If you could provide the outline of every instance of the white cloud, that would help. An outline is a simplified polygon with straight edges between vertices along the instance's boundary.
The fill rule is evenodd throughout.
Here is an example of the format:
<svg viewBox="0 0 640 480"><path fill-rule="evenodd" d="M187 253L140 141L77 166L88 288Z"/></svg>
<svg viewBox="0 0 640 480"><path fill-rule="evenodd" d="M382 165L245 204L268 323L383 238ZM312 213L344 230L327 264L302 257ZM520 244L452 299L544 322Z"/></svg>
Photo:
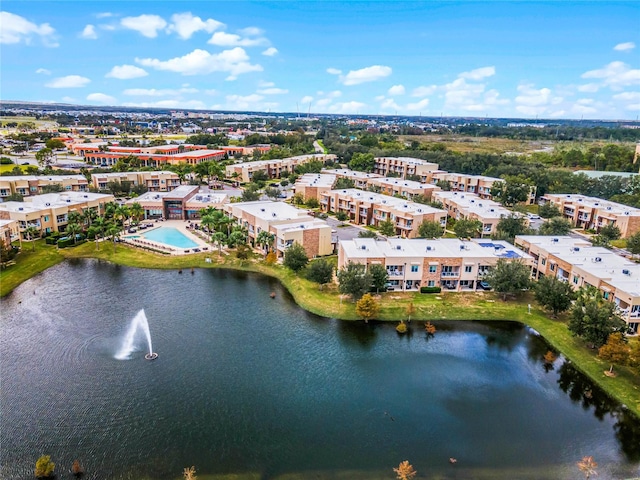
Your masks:
<svg viewBox="0 0 640 480"><path fill-rule="evenodd" d="M33 37L39 37L45 46L57 48L58 44L54 37L55 31L47 22L39 25L29 21L26 18L4 11L0 13L0 44L14 44L22 42L30 46Z"/></svg>
<svg viewBox="0 0 640 480"><path fill-rule="evenodd" d="M123 92L124 95L133 96L177 96L187 93L196 93L200 90L192 87L184 87L179 89L153 89L137 88L125 89Z"/></svg>
<svg viewBox="0 0 640 480"><path fill-rule="evenodd" d="M123 65L119 66L115 66L104 76L109 78L124 79L128 79L139 78L147 76L148 74L145 70L136 66L130 65Z"/></svg>
<svg viewBox="0 0 640 480"><path fill-rule="evenodd" d="M261 29L257 27L247 27L240 30L239 31L242 35L249 36L259 36L264 34L264 30Z"/></svg>
<svg viewBox="0 0 640 480"><path fill-rule="evenodd" d="M325 107L331 104L332 103L332 99L328 98L324 98L319 100L316 102L316 107Z"/></svg>
<svg viewBox="0 0 640 480"><path fill-rule="evenodd" d="M96 39L98 38L97 33L95 29L95 26L91 24L87 24L83 30L80 34L81 39L82 38L89 39Z"/></svg>
<svg viewBox="0 0 640 480"><path fill-rule="evenodd" d="M453 81L444 85L445 95L445 107L462 107L476 103L476 102L480 95L484 92L485 86L484 84L467 83L465 79L460 77Z"/></svg>
<svg viewBox="0 0 640 480"><path fill-rule="evenodd" d="M342 96L342 92L339 90L336 90L329 92L326 94L328 98L337 98Z"/></svg>
<svg viewBox="0 0 640 480"><path fill-rule="evenodd" d="M373 65L373 66L362 68L363 69L349 71L345 76L340 78L341 83L348 86L358 85L359 84L376 81L391 75L392 70L389 66Z"/></svg>
<svg viewBox="0 0 640 480"><path fill-rule="evenodd" d="M636 46L634 42L625 42L623 43L617 44L614 48L614 50L619 51L628 51L633 50Z"/></svg>
<svg viewBox="0 0 640 480"><path fill-rule="evenodd" d="M636 85L640 84L640 69L632 69L625 63L618 61L614 61L600 69L588 71L581 75L582 78L589 78L600 79L603 86L607 86L614 90L620 90L622 87Z"/></svg>
<svg viewBox="0 0 640 480"><path fill-rule="evenodd" d="M90 79L82 76L76 75L68 75L68 76L56 78L44 86L51 88L79 88L84 87L92 81Z"/></svg>
<svg viewBox="0 0 640 480"><path fill-rule="evenodd" d="M531 116L536 115L549 114L549 106L557 105L563 102L563 98L558 96L554 96L551 90L547 88L536 89L532 84L522 84L517 87L519 94L515 99L516 107L516 111L525 115Z"/></svg>
<svg viewBox="0 0 640 480"><path fill-rule="evenodd" d="M106 18L113 17L114 15L113 13L109 12L103 12L95 15L96 18Z"/></svg>
<svg viewBox="0 0 640 480"><path fill-rule="evenodd" d="M244 49L237 47L230 50L225 50L217 54L212 54L207 51L201 49L197 49L181 57L177 57L164 61L158 59L146 58L136 58L136 62L144 66L151 67L158 70L169 71L189 75L208 74L214 72L228 72L234 78L238 75L254 71L263 71L262 66L255 64L251 64L248 56Z"/></svg>
<svg viewBox="0 0 640 480"><path fill-rule="evenodd" d="M228 107L231 109L236 110L260 110L264 105L260 103L264 98L263 96L256 94L252 94L244 96L235 94L225 96Z"/></svg>
<svg viewBox="0 0 640 480"><path fill-rule="evenodd" d="M310 96L306 95L308 96L304 96L300 101L300 103L305 104L311 103L314 99L314 97Z"/></svg>
<svg viewBox="0 0 640 480"><path fill-rule="evenodd" d="M250 47L264 45L269 42L264 38L244 38L239 35L222 32L216 32L207 43L218 46L229 47Z"/></svg>
<svg viewBox="0 0 640 480"><path fill-rule="evenodd" d="M121 104L124 106L146 108L177 108L200 109L206 109L206 106L204 102L197 100L190 100L186 101L178 99L169 99L165 100L159 100L155 102L128 102Z"/></svg>
<svg viewBox="0 0 640 480"><path fill-rule="evenodd" d="M487 67L483 67L459 74L459 77L471 80L481 80L488 77L495 75L495 66L489 66Z"/></svg>
<svg viewBox="0 0 640 480"><path fill-rule="evenodd" d="M423 99L417 102L413 103L409 103L403 106L397 103L394 99L388 98L383 98L377 97L378 100L382 102L380 106L382 110L391 111L401 113L411 113L420 112L427 109L429 103L429 99Z"/></svg>
<svg viewBox="0 0 640 480"><path fill-rule="evenodd" d="M95 102L112 105L117 103L117 101L114 97L101 93L92 93L87 96L86 99L87 100L91 102Z"/></svg>
<svg viewBox="0 0 640 480"><path fill-rule="evenodd" d="M267 88L258 90L257 93L263 95L272 95L285 94L289 92L289 91L290 90L273 87L269 88Z"/></svg>
<svg viewBox="0 0 640 480"><path fill-rule="evenodd" d="M600 88L599 84L591 83L590 83L578 86L578 91L581 92L589 93L593 93L597 92Z"/></svg>
<svg viewBox="0 0 640 480"><path fill-rule="evenodd" d="M415 97L423 97L431 95L436 92L438 86L434 85L430 85L432 86L420 86L416 88L412 91L412 96Z"/></svg>
<svg viewBox="0 0 640 480"><path fill-rule="evenodd" d="M224 27L223 23L213 19L202 20L200 17L192 15L190 11L183 13L172 15L171 20L172 21L167 30L169 32L176 32L181 39L189 39L195 33L199 31L204 31L208 33L211 33L220 28Z"/></svg>
<svg viewBox="0 0 640 480"><path fill-rule="evenodd" d="M344 114L361 113L368 106L362 102L352 101L349 102L344 102L335 104L330 106L329 111L333 113L340 113Z"/></svg>
<svg viewBox="0 0 640 480"><path fill-rule="evenodd" d="M269 82L261 80L258 82L258 86L263 88L274 87L275 85L275 83L273 82Z"/></svg>
<svg viewBox="0 0 640 480"><path fill-rule="evenodd" d="M270 47L268 48L262 52L262 55L269 56L275 56L278 52L278 50L274 47Z"/></svg>
<svg viewBox="0 0 640 480"><path fill-rule="evenodd" d="M391 87L390 87L387 93L391 96L405 95L405 87L402 85L395 85Z"/></svg>
<svg viewBox="0 0 640 480"><path fill-rule="evenodd" d="M207 89L203 92L207 95L209 95L214 96L219 94L219 92L217 90L213 89Z"/></svg>
<svg viewBox="0 0 640 480"><path fill-rule="evenodd" d="M157 37L158 31L163 29L167 26L167 22L159 16L155 15L148 15L144 14L137 17L126 17L121 20L120 23L123 27L136 31L148 38L153 38Z"/></svg>
<svg viewBox="0 0 640 480"><path fill-rule="evenodd" d="M640 101L640 92L624 92L619 94L613 95L613 99L617 100L628 101Z"/></svg>
<svg viewBox="0 0 640 480"><path fill-rule="evenodd" d="M406 105L405 110L412 112L420 111L424 110L428 107L429 103L429 99L423 99L415 103L410 103Z"/></svg>
<svg viewBox="0 0 640 480"><path fill-rule="evenodd" d="M338 69L331 67L326 69L326 72L332 75L338 75L342 74L342 71Z"/></svg>
<svg viewBox="0 0 640 480"><path fill-rule="evenodd" d="M40 68L35 71L36 75L37 74L51 75L51 71L47 69L43 68Z"/></svg>
<svg viewBox="0 0 640 480"><path fill-rule="evenodd" d="M63 96L61 100L68 103L76 102L76 99L72 97L67 96Z"/></svg>

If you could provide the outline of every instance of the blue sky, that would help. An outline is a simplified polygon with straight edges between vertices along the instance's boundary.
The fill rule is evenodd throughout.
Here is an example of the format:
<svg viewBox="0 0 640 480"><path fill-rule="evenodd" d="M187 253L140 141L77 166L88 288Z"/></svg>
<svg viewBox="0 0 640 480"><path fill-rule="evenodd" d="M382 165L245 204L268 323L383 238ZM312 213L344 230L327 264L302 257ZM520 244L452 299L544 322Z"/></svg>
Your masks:
<svg viewBox="0 0 640 480"><path fill-rule="evenodd" d="M203 2L46 1L34 2L4 0L0 19L1 95L4 100L50 101L92 105L120 105L176 108L334 113L388 114L537 118L636 119L640 112L640 3L636 1L542 2L431 2L353 1Z"/></svg>

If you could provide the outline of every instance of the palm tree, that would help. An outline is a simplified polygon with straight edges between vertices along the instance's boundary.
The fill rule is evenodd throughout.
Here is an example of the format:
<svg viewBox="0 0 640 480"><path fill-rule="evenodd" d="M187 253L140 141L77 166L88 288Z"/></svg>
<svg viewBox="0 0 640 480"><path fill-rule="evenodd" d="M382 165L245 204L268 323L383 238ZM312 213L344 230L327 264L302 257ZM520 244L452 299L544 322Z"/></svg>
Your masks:
<svg viewBox="0 0 640 480"><path fill-rule="evenodd" d="M131 205L130 210L130 212L131 216L136 224L139 223L140 220L144 214L144 210L140 203L136 202L135 202Z"/></svg>
<svg viewBox="0 0 640 480"><path fill-rule="evenodd" d="M75 211L70 211L67 216L67 220L69 224L78 224L83 223L84 219L83 213L82 213Z"/></svg>
<svg viewBox="0 0 640 480"><path fill-rule="evenodd" d="M130 216L130 212L129 208L125 205L121 205L116 208L116 209L114 213L114 218L121 223L121 224L124 228L126 221Z"/></svg>
<svg viewBox="0 0 640 480"><path fill-rule="evenodd" d="M208 170L209 176L213 176L216 182L224 175L225 171L225 170L223 166L216 162L210 162L209 168Z"/></svg>
<svg viewBox="0 0 640 480"><path fill-rule="evenodd" d="M263 229L258 235L256 239L256 244L260 246L265 250L266 248L268 254L270 245L272 244L275 238L275 235Z"/></svg>
<svg viewBox="0 0 640 480"><path fill-rule="evenodd" d="M213 240L217 243L219 256L221 256L221 251L224 241L227 237L226 236L223 232L217 232L213 234L212 239Z"/></svg>
<svg viewBox="0 0 640 480"><path fill-rule="evenodd" d="M120 227L115 224L110 224L107 229L106 232L109 237L111 237L112 241L113 241L114 253L116 252L116 241L119 235L121 230Z"/></svg>
<svg viewBox="0 0 640 480"><path fill-rule="evenodd" d="M81 233L83 231L82 226L78 223L69 223L66 228L66 232L68 236L72 236L74 245L76 244L77 236L77 234Z"/></svg>
<svg viewBox="0 0 640 480"><path fill-rule="evenodd" d="M105 205L105 211L104 216L106 219L110 219L114 217L116 209L118 208L118 205L114 202L110 202Z"/></svg>
<svg viewBox="0 0 640 480"><path fill-rule="evenodd" d="M32 241L32 246L34 252L35 250L35 238L41 234L40 230L36 227L32 225L27 227L24 231L24 232L28 237L29 240Z"/></svg>
<svg viewBox="0 0 640 480"><path fill-rule="evenodd" d="M86 227L91 227L92 224L94 220L98 217L98 214L95 209L89 208L83 211L83 216L84 224L88 226Z"/></svg>
<svg viewBox="0 0 640 480"><path fill-rule="evenodd" d="M104 238L105 234L105 230L107 226L107 222L104 217L100 216L98 216L94 221L92 226L96 229L96 232L101 232L100 233L100 238ZM98 237L97 233L96 234L95 239L97 248L99 251L99 246Z"/></svg>

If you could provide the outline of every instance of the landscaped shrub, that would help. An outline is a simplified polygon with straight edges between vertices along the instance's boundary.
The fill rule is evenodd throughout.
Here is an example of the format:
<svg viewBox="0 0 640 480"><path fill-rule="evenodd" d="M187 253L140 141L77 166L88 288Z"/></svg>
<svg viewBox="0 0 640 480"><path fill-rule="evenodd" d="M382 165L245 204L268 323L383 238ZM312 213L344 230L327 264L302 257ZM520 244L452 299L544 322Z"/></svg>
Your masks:
<svg viewBox="0 0 640 480"><path fill-rule="evenodd" d="M420 287L420 293L440 293L441 291L441 287L435 287L437 286L432 287L424 286L422 287Z"/></svg>

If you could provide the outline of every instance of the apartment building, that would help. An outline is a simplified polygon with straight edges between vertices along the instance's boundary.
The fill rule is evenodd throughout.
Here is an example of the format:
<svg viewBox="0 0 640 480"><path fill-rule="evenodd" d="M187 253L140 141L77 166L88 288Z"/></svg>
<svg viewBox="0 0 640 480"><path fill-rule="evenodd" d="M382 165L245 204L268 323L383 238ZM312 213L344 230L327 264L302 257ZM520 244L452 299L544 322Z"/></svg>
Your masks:
<svg viewBox="0 0 640 480"><path fill-rule="evenodd" d="M255 247L257 238L261 231L266 231L276 235L275 247L278 257L282 257L287 248L296 242L301 244L309 257L322 256L332 254L334 250L332 239L331 228L326 222L309 216L307 212L282 202L262 201L233 203L225 205L224 209L241 225L247 228L249 240Z"/></svg>
<svg viewBox="0 0 640 480"><path fill-rule="evenodd" d="M10 246L12 242L20 239L18 222L16 220L4 219L0 219L0 241L5 247Z"/></svg>
<svg viewBox="0 0 640 480"><path fill-rule="evenodd" d="M229 202L228 196L223 193L213 193L209 191L203 191L197 186L193 186L184 185L175 188L169 191L150 191L135 198L128 200L126 204L131 205L138 202L144 209L144 219L179 219L184 220L200 218L200 210L211 207L221 209Z"/></svg>
<svg viewBox="0 0 640 480"><path fill-rule="evenodd" d="M638 333L640 326L640 264L635 263L605 248L592 246L588 241L567 236L517 236L515 240L516 245L531 256L533 260L532 277L537 279L543 276L554 276L563 281L568 283L575 289L592 286L601 291L604 298L615 303L621 316L628 324L630 331Z"/></svg>
<svg viewBox="0 0 640 480"><path fill-rule="evenodd" d="M372 179L383 178L382 175L371 173L356 171L348 169L322 169L321 173L335 175L336 179L341 178L345 178L353 182L355 188L366 190L368 187Z"/></svg>
<svg viewBox="0 0 640 480"><path fill-rule="evenodd" d="M61 187L64 191L76 191L83 192L88 190L88 180L82 175L64 175L42 176L25 175L19 176L0 176L0 198L4 198L14 194L18 194L24 197L42 194L43 188L48 186L57 185Z"/></svg>
<svg viewBox="0 0 640 480"><path fill-rule="evenodd" d="M293 185L294 194L299 194L306 200L313 198L319 201L321 194L331 190L337 178L337 175L324 173L320 174L311 173L300 176Z"/></svg>
<svg viewBox="0 0 640 480"><path fill-rule="evenodd" d="M120 172L91 174L92 187L99 190L106 190L109 182L124 183L129 182L132 186L145 185L149 192L164 192L172 190L181 184L179 176L175 173L170 171L147 171L143 172Z"/></svg>
<svg viewBox="0 0 640 480"><path fill-rule="evenodd" d="M109 142L100 141L91 143L77 143L70 146L70 148L74 154L84 157L89 153L108 152L117 153L125 156L130 155L149 155L153 154L168 155L173 155L185 152L206 149L204 145L183 144L177 145L171 144L146 147L143 146L129 147L120 146Z"/></svg>
<svg viewBox="0 0 640 480"><path fill-rule="evenodd" d="M479 175L472 175L439 171L441 172L435 172L430 177L428 183L436 184L440 181L444 181L448 183L452 191L471 193L477 194L481 199L492 199L491 190L493 186L496 182L502 182L505 180L498 178ZM537 187L531 186L529 190L529 194L525 204L535 204Z"/></svg>
<svg viewBox="0 0 640 480"><path fill-rule="evenodd" d="M260 171L264 171L269 179L281 178L283 174L289 174L293 172L296 166L312 161L318 161L325 162L330 160L332 161L336 159L336 155L322 154L310 154L291 157L283 159L264 160L249 162L238 163L226 166L225 173L227 178L237 178L239 182L244 183L250 182L255 172Z"/></svg>
<svg viewBox="0 0 640 480"><path fill-rule="evenodd" d="M402 237L412 238L417 236L419 225L425 221L434 221L440 223L444 228L447 216L446 211L421 204L385 195L354 189L346 189L342 190L331 190L321 194L320 207L323 212L344 212L353 224L379 226L381 222L391 221L395 224L396 234Z"/></svg>
<svg viewBox="0 0 640 480"><path fill-rule="evenodd" d="M475 194L452 191L438 191L433 194L433 200L442 203L449 216L457 220L462 219L477 220L482 223L481 237L486 237L496 233L498 224L503 217L508 217L512 215L521 216L521 214L511 211L505 208L500 204L494 201L482 198ZM528 218L524 220L528 223Z"/></svg>
<svg viewBox="0 0 640 480"><path fill-rule="evenodd" d="M380 189L380 193L391 196L403 197L410 200L417 196L422 196L431 201L434 192L441 189L435 185L429 184L424 184L420 182L391 177L393 178L382 177L380 178L371 178L368 183L369 188L376 187Z"/></svg>
<svg viewBox="0 0 640 480"><path fill-rule="evenodd" d="M506 242L498 241L447 239L388 239L381 241L368 238L356 238L349 241L340 241L338 251L338 268L342 268L349 262L367 265L379 264L384 266L389 276L389 283L395 290L416 290L423 286L438 287L453 291L475 291L481 288L480 283L495 265L499 259L518 260L530 266L533 260L530 255Z"/></svg>
<svg viewBox="0 0 640 480"><path fill-rule="evenodd" d="M24 231L29 227L36 227L43 234L65 230L68 223L68 213L75 212L82 213L90 208L100 215L104 214L105 204L114 201L113 195L84 192L66 192L64 193L52 193L29 197L26 197L24 202L16 202L12 201L0 203L0 219L17 221L19 230L24 238Z"/></svg>
<svg viewBox="0 0 640 480"><path fill-rule="evenodd" d="M404 179L409 175L415 175L420 177L422 183L427 183L428 178L431 173L438 170L438 164L429 162L421 159L406 157L376 157L374 160L374 168L373 172L382 176L387 176L394 174Z"/></svg>
<svg viewBox="0 0 640 480"><path fill-rule="evenodd" d="M601 199L577 194L548 194L540 198L542 203L550 203L556 206L564 217L577 227L587 229L592 229L597 231L605 225L613 225L619 228L623 239L640 231L640 209Z"/></svg>

